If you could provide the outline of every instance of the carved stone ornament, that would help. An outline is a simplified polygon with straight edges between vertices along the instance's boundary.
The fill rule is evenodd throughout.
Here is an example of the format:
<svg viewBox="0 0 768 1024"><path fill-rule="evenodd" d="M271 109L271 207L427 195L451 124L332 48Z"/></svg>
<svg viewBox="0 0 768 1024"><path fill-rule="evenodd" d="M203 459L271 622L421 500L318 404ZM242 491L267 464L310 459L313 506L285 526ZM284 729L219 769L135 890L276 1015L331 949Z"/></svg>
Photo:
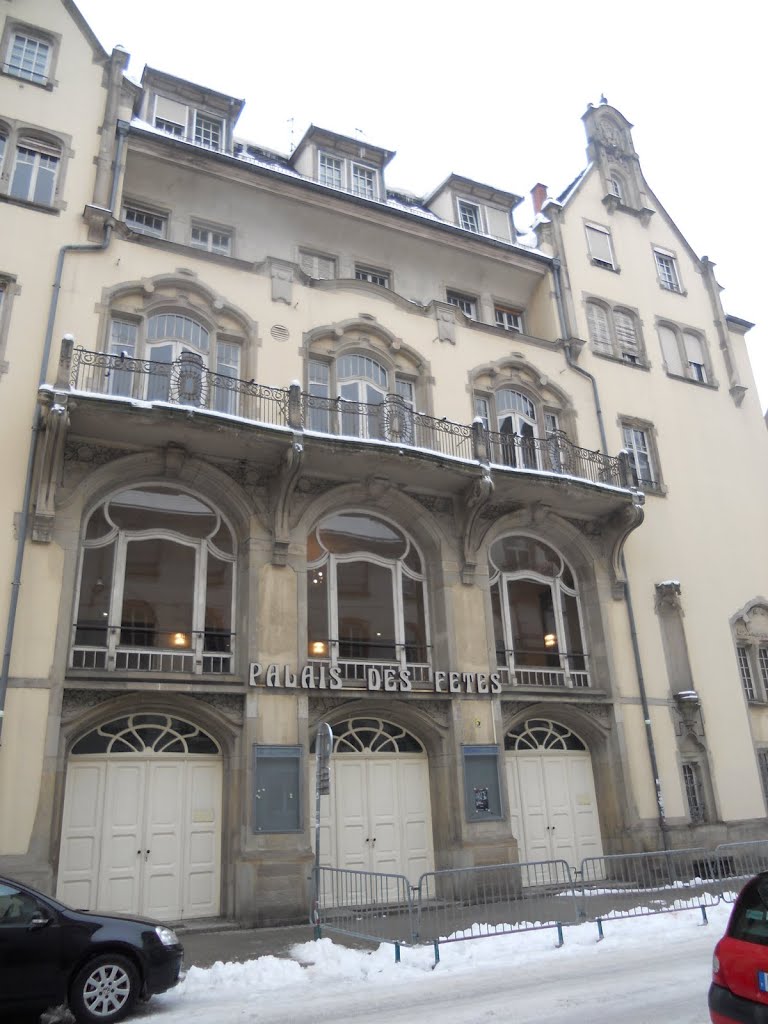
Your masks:
<svg viewBox="0 0 768 1024"><path fill-rule="evenodd" d="M31 525L32 540L44 543L51 542L55 513L55 502L57 490L63 475L64 451L67 432L69 425L68 399L66 395L58 393L52 397L52 403L44 408L43 415L44 428L38 450L38 466L37 489Z"/></svg>
<svg viewBox="0 0 768 1024"><path fill-rule="evenodd" d="M495 521L505 516L514 514L524 507L522 503L513 503L507 502L505 503L487 503L481 510L479 514L479 519Z"/></svg>
<svg viewBox="0 0 768 1024"><path fill-rule="evenodd" d="M236 722L242 723L244 716L244 708L245 700L243 695L225 693L196 693L190 695L196 700L206 703L222 714Z"/></svg>
<svg viewBox="0 0 768 1024"><path fill-rule="evenodd" d="M124 696L124 692L89 690L75 690L65 689L62 699L61 717L62 723L77 717L87 710L108 701L113 700L118 696Z"/></svg>
<svg viewBox="0 0 768 1024"><path fill-rule="evenodd" d="M130 452L126 450L77 440L67 440L64 447L64 463L77 463L94 468L98 468L110 462L123 457Z"/></svg>
<svg viewBox="0 0 768 1024"><path fill-rule="evenodd" d="M340 485L338 481L334 480L302 476L296 484L296 493L310 497L314 497L325 493Z"/></svg>
<svg viewBox="0 0 768 1024"><path fill-rule="evenodd" d="M289 516L292 498L304 463L304 452L303 437L298 433L294 433L290 447L285 451L276 490L276 500L273 512L273 549L272 564L278 566L286 566L290 534Z"/></svg>
<svg viewBox="0 0 768 1024"><path fill-rule="evenodd" d="M462 582L466 585L471 585L474 581L474 576L477 563L477 540L475 534L475 527L481 512L493 493L494 485L488 466L482 468L482 476L476 478L466 489L463 495L464 512L462 534L463 565L461 572Z"/></svg>
<svg viewBox="0 0 768 1024"><path fill-rule="evenodd" d="M743 622L746 629L746 635L758 638L762 640L768 639L768 609L762 605L755 605L748 611L744 617Z"/></svg>
<svg viewBox="0 0 768 1024"><path fill-rule="evenodd" d="M668 609L681 610L681 589L679 581L673 580L670 580L655 584L655 605L657 610L663 610Z"/></svg>
<svg viewBox="0 0 768 1024"><path fill-rule="evenodd" d="M408 491L409 495L417 500L420 504L434 515L450 515L453 510L453 503L449 498Z"/></svg>
<svg viewBox="0 0 768 1024"><path fill-rule="evenodd" d="M262 483L262 476L256 465L245 460L234 461L230 460L209 460L213 465L227 475L244 490L252 496Z"/></svg>

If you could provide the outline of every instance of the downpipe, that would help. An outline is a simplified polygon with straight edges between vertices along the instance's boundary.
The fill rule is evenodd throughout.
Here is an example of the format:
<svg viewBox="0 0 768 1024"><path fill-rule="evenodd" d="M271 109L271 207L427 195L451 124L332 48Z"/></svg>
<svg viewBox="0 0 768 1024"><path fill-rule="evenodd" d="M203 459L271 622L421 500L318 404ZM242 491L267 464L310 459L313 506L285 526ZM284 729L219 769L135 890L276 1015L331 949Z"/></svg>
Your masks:
<svg viewBox="0 0 768 1024"><path fill-rule="evenodd" d="M28 527L35 466L38 445L42 428L42 413L36 397L27 463L22 507L18 525L16 551L0 678L0 740L1 744L9 676ZM67 253L93 253L105 251L110 243L113 230L111 222L104 225L104 236L101 242L92 244L66 244L59 249L45 335L38 382L38 392L46 379L65 260ZM114 214L125 138L129 125L120 121L117 126L117 140L109 207L110 219Z"/></svg>
<svg viewBox="0 0 768 1024"><path fill-rule="evenodd" d="M669 836L659 772L638 638L637 627L625 557L623 549L620 562L625 581L624 589L633 655L641 704L657 809L658 821L664 850L670 850ZM551 262L556 301L562 333L565 339L564 352L568 367L591 382L601 443L604 453L608 450L603 413L596 377L575 363L568 339L572 336L563 297L561 278L561 261L556 258Z"/></svg>

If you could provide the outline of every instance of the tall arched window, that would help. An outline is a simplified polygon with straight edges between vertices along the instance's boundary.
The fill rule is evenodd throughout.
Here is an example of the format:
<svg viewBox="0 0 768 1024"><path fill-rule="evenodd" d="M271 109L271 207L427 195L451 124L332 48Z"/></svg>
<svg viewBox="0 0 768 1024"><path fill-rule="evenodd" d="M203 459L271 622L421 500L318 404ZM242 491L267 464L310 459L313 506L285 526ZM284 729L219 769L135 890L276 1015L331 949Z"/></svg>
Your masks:
<svg viewBox="0 0 768 1024"><path fill-rule="evenodd" d="M389 522L365 512L349 512L331 514L309 534L307 546L307 613L309 658L345 667L345 674L352 679L364 665L379 664L418 670L429 665L429 651L425 581L422 557L406 534Z"/></svg>
<svg viewBox="0 0 768 1024"><path fill-rule="evenodd" d="M497 666L507 671L512 681L520 685L588 687L587 656L583 639L576 583L572 571L558 552L548 545L529 536L513 535L500 538L490 547L489 566Z"/></svg>
<svg viewBox="0 0 768 1024"><path fill-rule="evenodd" d="M232 671L235 555L232 532L217 510L196 496L170 486L150 484L121 490L98 506L89 517L82 544L82 559L71 660L71 668L122 671L151 671L197 673L220 673Z"/></svg>
<svg viewBox="0 0 768 1024"><path fill-rule="evenodd" d="M490 395L475 395L475 413L482 421L488 432L491 461L501 465L529 469L557 469L558 465L551 465L549 447L537 443L552 437L559 429L557 415L553 412L540 412L530 397L515 389L503 388Z"/></svg>
<svg viewBox="0 0 768 1024"><path fill-rule="evenodd" d="M405 375L392 372L376 358L360 353L345 353L333 363L313 358L308 361L309 426L313 430L355 437L413 443L414 382Z"/></svg>

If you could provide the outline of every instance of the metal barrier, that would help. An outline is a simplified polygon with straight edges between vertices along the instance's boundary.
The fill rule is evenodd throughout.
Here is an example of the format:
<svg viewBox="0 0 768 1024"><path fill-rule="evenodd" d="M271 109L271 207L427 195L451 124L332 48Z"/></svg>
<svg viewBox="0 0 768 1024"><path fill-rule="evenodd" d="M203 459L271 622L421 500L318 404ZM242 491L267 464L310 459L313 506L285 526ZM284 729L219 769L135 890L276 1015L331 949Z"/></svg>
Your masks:
<svg viewBox="0 0 768 1024"><path fill-rule="evenodd" d="M431 941L438 959L438 944L489 936L558 927L559 938L562 943L562 925L578 923L579 914L570 866L564 860L527 862L429 872L421 876L417 889L417 917L415 939L421 942Z"/></svg>
<svg viewBox="0 0 768 1024"><path fill-rule="evenodd" d="M713 871L720 880L720 892L724 902L733 903L745 881L759 872L768 870L768 840L755 840L753 841L737 842L718 845L712 855Z"/></svg>
<svg viewBox="0 0 768 1024"><path fill-rule="evenodd" d="M316 895L311 921L315 926L317 938L323 930L370 941L404 944L414 942L413 924L415 919L411 886L407 878L401 875L352 870L321 866L314 869L314 890Z"/></svg>
<svg viewBox="0 0 768 1024"><path fill-rule="evenodd" d="M685 909L702 909L716 905L720 900L721 884L714 874L712 852L703 848L604 856L586 859L581 863L580 912L583 920L596 921L653 915L657 913Z"/></svg>

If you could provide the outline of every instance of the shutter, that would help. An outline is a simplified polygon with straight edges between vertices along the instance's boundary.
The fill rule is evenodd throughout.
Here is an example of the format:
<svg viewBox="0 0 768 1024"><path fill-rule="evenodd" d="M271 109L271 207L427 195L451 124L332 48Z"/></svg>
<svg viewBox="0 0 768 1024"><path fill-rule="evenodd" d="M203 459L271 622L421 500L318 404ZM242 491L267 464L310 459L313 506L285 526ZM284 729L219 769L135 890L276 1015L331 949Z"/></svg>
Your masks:
<svg viewBox="0 0 768 1024"><path fill-rule="evenodd" d="M183 103L160 96L156 96L155 117L181 125L186 133L187 125L187 106Z"/></svg>
<svg viewBox="0 0 768 1024"><path fill-rule="evenodd" d="M324 280L329 280L334 279L336 275L335 270L335 260L327 257L317 257L317 278Z"/></svg>
<svg viewBox="0 0 768 1024"><path fill-rule="evenodd" d="M591 302L587 304L588 324L590 339L594 346L602 351L612 352L612 347L607 311L601 306Z"/></svg>
<svg viewBox="0 0 768 1024"><path fill-rule="evenodd" d="M636 329L634 319L628 314L622 311L616 310L614 313L614 325L617 338L620 348L632 354L637 354L638 346Z"/></svg>
<svg viewBox="0 0 768 1024"><path fill-rule="evenodd" d="M664 361L666 365L668 373L680 376L683 376L683 367L676 333L670 328L663 325L659 325L658 330Z"/></svg>
<svg viewBox="0 0 768 1024"><path fill-rule="evenodd" d="M609 266L613 268L614 264L609 232L588 226L586 228L590 254L593 259Z"/></svg>
<svg viewBox="0 0 768 1024"><path fill-rule="evenodd" d="M696 335L689 332L684 332L683 336L685 348L686 358L689 363L695 363L703 365L705 363L701 339Z"/></svg>
<svg viewBox="0 0 768 1024"><path fill-rule="evenodd" d="M304 273L311 277L315 277L315 257L308 253L304 252L300 252L299 262L301 268Z"/></svg>

